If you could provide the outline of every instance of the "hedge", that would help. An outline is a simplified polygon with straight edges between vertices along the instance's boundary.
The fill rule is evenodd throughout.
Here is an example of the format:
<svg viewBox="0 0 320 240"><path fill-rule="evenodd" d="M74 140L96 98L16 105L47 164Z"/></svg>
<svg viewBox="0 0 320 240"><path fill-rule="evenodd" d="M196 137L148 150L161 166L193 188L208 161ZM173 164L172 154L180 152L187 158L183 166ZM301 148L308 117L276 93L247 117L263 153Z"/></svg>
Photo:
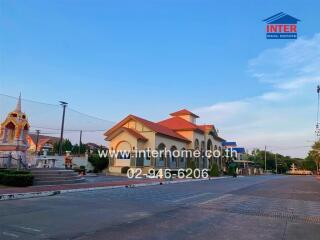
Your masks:
<svg viewBox="0 0 320 240"><path fill-rule="evenodd" d="M4 169L0 169L0 173L16 174L20 174L18 175L25 174L30 174L30 172L28 171L18 170Z"/></svg>
<svg viewBox="0 0 320 240"><path fill-rule="evenodd" d="M33 183L34 178L33 175L26 171L21 171L5 170L1 170L0 173L0 184L10 186L22 187L31 186Z"/></svg>

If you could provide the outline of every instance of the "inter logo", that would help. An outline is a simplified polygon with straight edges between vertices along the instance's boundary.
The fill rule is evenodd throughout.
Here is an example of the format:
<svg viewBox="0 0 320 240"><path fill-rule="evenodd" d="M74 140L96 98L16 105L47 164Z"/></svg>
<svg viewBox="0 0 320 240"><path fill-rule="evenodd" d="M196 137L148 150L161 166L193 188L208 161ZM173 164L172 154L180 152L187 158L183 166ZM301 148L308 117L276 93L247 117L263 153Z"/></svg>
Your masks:
<svg viewBox="0 0 320 240"><path fill-rule="evenodd" d="M268 18L263 20L263 21L267 23L266 28L266 38L269 39L297 39L297 24L300 20L296 18L282 12L279 13L274 15Z"/></svg>

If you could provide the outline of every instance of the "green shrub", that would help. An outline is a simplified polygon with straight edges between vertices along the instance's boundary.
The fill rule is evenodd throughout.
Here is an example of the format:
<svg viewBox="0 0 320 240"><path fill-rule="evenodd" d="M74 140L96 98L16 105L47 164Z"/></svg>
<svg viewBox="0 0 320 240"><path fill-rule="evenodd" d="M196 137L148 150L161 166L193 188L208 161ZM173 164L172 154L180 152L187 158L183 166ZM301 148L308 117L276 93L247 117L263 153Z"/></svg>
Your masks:
<svg viewBox="0 0 320 240"><path fill-rule="evenodd" d="M209 174L211 177L215 177L219 176L219 169L217 164L216 163L212 163L212 164Z"/></svg>
<svg viewBox="0 0 320 240"><path fill-rule="evenodd" d="M93 154L89 156L88 160L92 165L94 168L94 172L100 172L106 168L107 168L109 163L109 159L106 157L107 158L101 157L100 158L98 154Z"/></svg>
<svg viewBox="0 0 320 240"><path fill-rule="evenodd" d="M9 172L0 172L0 184L10 186L22 187L31 186L33 183L34 176L29 173L21 173L18 171L11 171L13 172L7 171Z"/></svg>
<svg viewBox="0 0 320 240"><path fill-rule="evenodd" d="M187 168L193 169L192 170L192 175L191 173L192 178L195 178L194 173L195 168L196 170L196 165L195 160L192 159L188 161L187 164Z"/></svg>

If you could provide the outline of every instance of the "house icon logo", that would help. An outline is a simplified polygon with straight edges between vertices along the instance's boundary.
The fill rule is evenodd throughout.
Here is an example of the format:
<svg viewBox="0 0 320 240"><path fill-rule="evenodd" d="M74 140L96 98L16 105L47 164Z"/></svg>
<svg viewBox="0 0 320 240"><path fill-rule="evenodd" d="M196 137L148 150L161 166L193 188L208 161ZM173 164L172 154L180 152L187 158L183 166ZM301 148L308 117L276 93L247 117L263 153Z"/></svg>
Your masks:
<svg viewBox="0 0 320 240"><path fill-rule="evenodd" d="M300 20L285 13L281 12L279 13L274 15L268 18L263 20L267 24L266 27L266 38L269 39L297 39L297 24Z"/></svg>

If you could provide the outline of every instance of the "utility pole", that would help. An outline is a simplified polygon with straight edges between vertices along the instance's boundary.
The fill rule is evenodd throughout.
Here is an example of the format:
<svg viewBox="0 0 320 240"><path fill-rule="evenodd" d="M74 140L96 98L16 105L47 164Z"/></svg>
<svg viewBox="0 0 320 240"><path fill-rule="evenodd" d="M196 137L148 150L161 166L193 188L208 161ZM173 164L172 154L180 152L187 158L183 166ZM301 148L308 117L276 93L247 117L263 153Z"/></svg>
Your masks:
<svg viewBox="0 0 320 240"><path fill-rule="evenodd" d="M317 139L319 140L320 135L319 120L319 115L320 99L320 85L318 85L317 88L317 98L318 96L317 101L317 116L316 129L315 131Z"/></svg>
<svg viewBox="0 0 320 240"><path fill-rule="evenodd" d="M38 152L38 148L39 138L40 130L36 130L36 145L35 150L36 156Z"/></svg>
<svg viewBox="0 0 320 240"><path fill-rule="evenodd" d="M62 122L61 127L60 139L59 144L59 155L62 156L62 151L63 137L64 129L65 113L66 107L68 104L68 103L61 101L60 100L60 104L63 108Z"/></svg>
<svg viewBox="0 0 320 240"><path fill-rule="evenodd" d="M264 153L265 161L265 173L267 170L267 155L266 150L267 152L267 146L265 146L265 155Z"/></svg>
<svg viewBox="0 0 320 240"><path fill-rule="evenodd" d="M78 153L80 157L81 152L82 138L82 130L80 130L80 134L79 145L79 150Z"/></svg>

